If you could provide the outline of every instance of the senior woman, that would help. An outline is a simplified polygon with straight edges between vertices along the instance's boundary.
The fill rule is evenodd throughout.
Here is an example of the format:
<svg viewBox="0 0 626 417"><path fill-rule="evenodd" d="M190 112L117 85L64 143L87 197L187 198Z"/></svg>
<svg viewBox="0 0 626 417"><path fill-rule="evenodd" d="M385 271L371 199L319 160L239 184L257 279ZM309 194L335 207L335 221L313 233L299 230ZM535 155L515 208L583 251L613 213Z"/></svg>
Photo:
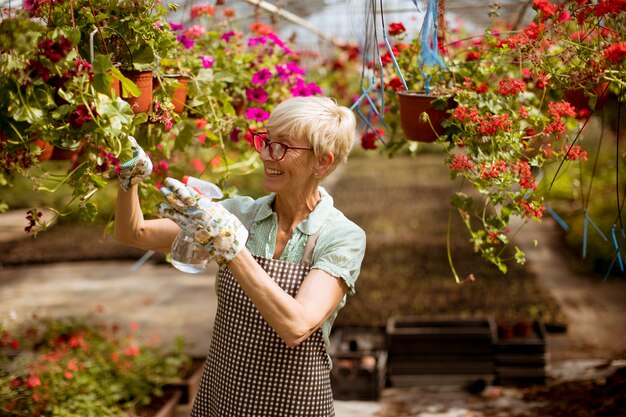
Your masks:
<svg viewBox="0 0 626 417"><path fill-rule="evenodd" d="M137 157L125 165L120 177L122 188L117 197L115 236L122 242L139 248L168 251L181 228L203 245L220 265L216 285L218 304L212 339L200 387L192 409L192 416L334 416L330 376L331 363L327 351L331 326L347 295L353 293L365 250L365 233L333 206L333 200L319 182L346 160L354 140L356 121L351 111L324 97L300 97L287 100L278 105L270 116L266 132L254 132L254 148L259 152L264 168L263 186L270 194L255 200L248 197L234 197L204 209L197 204L202 197L176 180L167 179L162 191L168 202L158 208L164 219L144 221L139 205L136 183L150 173L150 162L136 145Z"/></svg>

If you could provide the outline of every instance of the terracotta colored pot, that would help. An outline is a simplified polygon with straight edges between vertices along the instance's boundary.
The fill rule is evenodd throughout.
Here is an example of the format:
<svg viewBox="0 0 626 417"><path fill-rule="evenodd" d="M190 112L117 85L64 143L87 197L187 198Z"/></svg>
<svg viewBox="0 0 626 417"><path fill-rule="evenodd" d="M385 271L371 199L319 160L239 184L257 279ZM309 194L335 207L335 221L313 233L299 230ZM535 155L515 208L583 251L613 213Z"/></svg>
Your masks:
<svg viewBox="0 0 626 417"><path fill-rule="evenodd" d="M75 150L56 147L55 146L52 155L51 160L64 160L75 161L78 157L82 149L82 146Z"/></svg>
<svg viewBox="0 0 626 417"><path fill-rule="evenodd" d="M435 141L444 131L440 123L444 119L450 116L446 110L439 110L432 107L432 102L440 96L426 94L424 91L403 91L395 93L399 96L400 114L400 125L407 139L415 141L431 143ZM423 121L421 115L425 112L428 114L430 121ZM451 97L448 101L448 109L455 105Z"/></svg>
<svg viewBox="0 0 626 417"><path fill-rule="evenodd" d="M111 89L115 94L115 95L119 97L121 92L120 81L116 78L114 78L111 84Z"/></svg>
<svg viewBox="0 0 626 417"><path fill-rule="evenodd" d="M172 96L172 101L174 105L174 112L179 114L183 111L186 100L187 93L188 87L188 77L178 74L172 75L163 75L162 78L174 78L182 85L176 88ZM155 77L153 81L153 88L155 89L160 86L159 78Z"/></svg>
<svg viewBox="0 0 626 417"><path fill-rule="evenodd" d="M50 160L53 154L54 146L49 143L48 143L41 139L38 138L33 140L33 142L41 151L41 152L38 156L38 160L41 161L45 161Z"/></svg>
<svg viewBox="0 0 626 417"><path fill-rule="evenodd" d="M111 89L118 97L121 96L121 85L120 80L114 77L113 76L113 80L111 83ZM121 63L114 63L113 66L119 70L121 66ZM112 75L110 70L108 75Z"/></svg>
<svg viewBox="0 0 626 417"><path fill-rule="evenodd" d="M127 78L135 83L140 90L140 95L137 97L129 97L123 98L131 107L135 114L148 112L152 103L153 78L152 71L124 71L123 75Z"/></svg>

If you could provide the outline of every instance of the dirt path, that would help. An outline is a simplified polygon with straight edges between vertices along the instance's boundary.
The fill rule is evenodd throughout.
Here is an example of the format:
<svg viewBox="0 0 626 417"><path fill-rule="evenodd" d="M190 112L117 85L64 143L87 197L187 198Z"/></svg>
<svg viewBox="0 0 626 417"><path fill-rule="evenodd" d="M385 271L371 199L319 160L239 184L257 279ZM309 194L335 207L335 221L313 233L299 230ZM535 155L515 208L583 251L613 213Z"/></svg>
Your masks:
<svg viewBox="0 0 626 417"><path fill-rule="evenodd" d="M615 357L626 358L626 333L624 329L626 322L626 282L613 278L605 281L600 275L594 276L582 275L572 269L563 256L574 256L562 247L558 225L549 218L542 224L534 222L526 224L519 234L520 244L527 256L528 266L537 276L541 285L549 291L559 304L568 321L567 335L561 336L551 336L551 360L557 362L562 360L592 358L609 359ZM539 244L535 247L529 243L538 238Z"/></svg>

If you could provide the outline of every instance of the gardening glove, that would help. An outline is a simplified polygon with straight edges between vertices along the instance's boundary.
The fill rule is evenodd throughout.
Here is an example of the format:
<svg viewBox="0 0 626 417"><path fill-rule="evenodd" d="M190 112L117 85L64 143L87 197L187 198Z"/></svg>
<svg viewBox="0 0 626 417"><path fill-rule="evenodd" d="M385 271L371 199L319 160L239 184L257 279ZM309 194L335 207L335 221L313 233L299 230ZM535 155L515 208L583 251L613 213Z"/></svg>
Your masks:
<svg viewBox="0 0 626 417"><path fill-rule="evenodd" d="M164 217L173 220L188 235L205 247L211 257L220 265L224 265L234 258L245 246L248 236L248 232L239 219L219 204L214 202L198 193L193 189L172 178L166 178L160 191L166 199L168 203L159 203L157 207L160 214Z"/></svg>
<svg viewBox="0 0 626 417"><path fill-rule="evenodd" d="M120 185L123 190L127 191L142 180L148 177L152 171L152 164L150 159L132 136L128 136L129 140L131 143L132 155L131 159L120 164L121 170L119 177Z"/></svg>

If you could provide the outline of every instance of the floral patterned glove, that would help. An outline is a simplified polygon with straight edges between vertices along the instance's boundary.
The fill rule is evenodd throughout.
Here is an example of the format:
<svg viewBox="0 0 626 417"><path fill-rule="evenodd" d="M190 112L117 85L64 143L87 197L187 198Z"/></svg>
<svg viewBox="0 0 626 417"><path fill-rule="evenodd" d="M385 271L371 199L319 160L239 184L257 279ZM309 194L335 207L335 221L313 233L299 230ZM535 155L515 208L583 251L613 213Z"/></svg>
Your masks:
<svg viewBox="0 0 626 417"><path fill-rule="evenodd" d="M177 223L186 234L192 237L202 245L216 261L220 265L224 265L234 258L245 246L248 236L248 232L239 219L219 204L214 203L191 188L179 181L171 178L166 178L164 182L165 186L159 189L169 203L160 203L157 207L159 212L163 217L168 218Z"/></svg>
<svg viewBox="0 0 626 417"><path fill-rule="evenodd" d="M150 175L152 171L152 165L151 161L142 148L137 143L133 136L128 136L131 146L133 154L132 158L125 162L121 163L121 171L119 175L120 185L123 190L127 191L142 180Z"/></svg>

